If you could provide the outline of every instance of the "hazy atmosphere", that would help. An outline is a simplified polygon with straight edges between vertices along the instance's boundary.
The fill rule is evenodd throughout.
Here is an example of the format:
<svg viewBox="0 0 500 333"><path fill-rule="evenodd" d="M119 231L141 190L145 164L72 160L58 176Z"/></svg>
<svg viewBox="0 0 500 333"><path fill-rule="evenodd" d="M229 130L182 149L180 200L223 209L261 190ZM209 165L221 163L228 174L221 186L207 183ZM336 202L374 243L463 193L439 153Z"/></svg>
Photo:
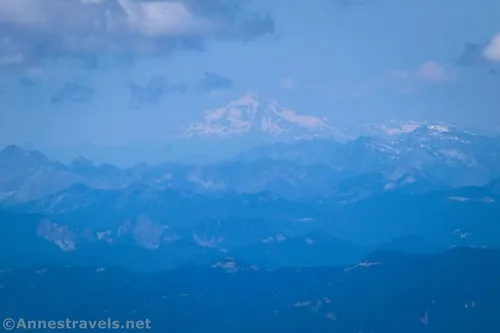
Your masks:
<svg viewBox="0 0 500 333"><path fill-rule="evenodd" d="M0 330L19 332L75 331L196 333L500 333L500 0L0 0Z"/></svg>
<svg viewBox="0 0 500 333"><path fill-rule="evenodd" d="M499 2L492 0L477 1L319 0L302 1L212 0L159 1L107 0L82 1L2 0L0 4L0 145L17 144L30 148L45 149L56 157L73 158L86 152L99 158L107 148L128 146L130 163L153 158L160 153L168 155L161 144L169 143L180 128L201 120L206 110L222 107L248 93L258 94L298 113L327 118L334 127L346 128L389 118L401 120L440 120L468 126L483 131L500 132L500 117L497 109L500 102L500 49Z"/></svg>

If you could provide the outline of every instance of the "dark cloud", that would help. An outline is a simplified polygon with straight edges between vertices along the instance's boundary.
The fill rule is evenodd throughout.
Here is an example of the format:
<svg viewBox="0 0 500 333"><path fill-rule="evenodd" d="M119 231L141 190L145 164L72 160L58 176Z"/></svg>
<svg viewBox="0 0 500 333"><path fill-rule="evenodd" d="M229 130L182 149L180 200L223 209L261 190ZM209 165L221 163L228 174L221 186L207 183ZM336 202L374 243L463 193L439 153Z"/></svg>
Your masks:
<svg viewBox="0 0 500 333"><path fill-rule="evenodd" d="M26 88L30 88L38 84L42 83L44 77L44 73L42 69L37 67L35 67L31 68L25 69L19 79L19 83L22 87Z"/></svg>
<svg viewBox="0 0 500 333"><path fill-rule="evenodd" d="M53 94L51 98L51 103L58 104L66 102L79 103L90 103L93 101L94 93L94 88L77 83L67 83Z"/></svg>
<svg viewBox="0 0 500 333"><path fill-rule="evenodd" d="M216 90L226 90L232 88L234 84L233 80L228 77L222 76L214 73L206 72L203 79L199 84L198 91L205 93Z"/></svg>
<svg viewBox="0 0 500 333"><path fill-rule="evenodd" d="M31 78L27 76L22 76L19 80L20 85L26 88L30 88L36 85L36 81Z"/></svg>
<svg viewBox="0 0 500 333"><path fill-rule="evenodd" d="M0 5L0 65L9 66L20 64L36 64L41 58L54 57L77 57L83 60L85 65L90 69L100 67L98 55L108 54L133 56L138 54L159 55L166 55L178 49L188 49L203 50L207 41L215 39L226 41L249 41L267 34L274 34L274 19L267 14L247 9L248 0L114 0L91 1L87 0L1 0Z"/></svg>
<svg viewBox="0 0 500 333"><path fill-rule="evenodd" d="M466 68L477 68L485 70L489 73L493 75L497 74L498 70L492 62L487 60L484 56L484 50L486 46L481 44L468 42L464 46L464 48L460 56L456 59L456 63L460 66Z"/></svg>
<svg viewBox="0 0 500 333"><path fill-rule="evenodd" d="M147 84L142 84L144 85L134 83L129 85L129 90L132 102L135 107L139 107L143 105L154 105L158 104L163 96L170 93L185 93L187 89L184 85L174 84L170 84L166 81L164 77L160 75L157 75L150 78Z"/></svg>
<svg viewBox="0 0 500 333"><path fill-rule="evenodd" d="M485 46L479 44L467 42L464 46L463 52L462 53L457 60L457 63L461 66L465 67L478 66L482 66L489 65L488 61L483 57L483 50Z"/></svg>

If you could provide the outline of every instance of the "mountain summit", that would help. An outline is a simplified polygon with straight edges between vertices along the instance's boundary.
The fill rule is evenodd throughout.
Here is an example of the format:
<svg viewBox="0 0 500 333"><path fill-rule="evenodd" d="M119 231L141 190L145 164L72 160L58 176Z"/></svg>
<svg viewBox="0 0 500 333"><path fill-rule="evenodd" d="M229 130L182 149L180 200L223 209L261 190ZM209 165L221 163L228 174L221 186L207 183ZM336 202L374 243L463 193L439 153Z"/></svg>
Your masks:
<svg viewBox="0 0 500 333"><path fill-rule="evenodd" d="M308 139L318 137L337 137L341 136L340 132L330 125L325 118L320 118L308 115L299 114L291 109L280 106L276 101L262 99L257 94L249 93L241 98L231 102L225 106L220 108L207 110L202 121L195 122L186 127L181 129L179 137L183 138L206 137L233 137L242 136L250 134L266 134L275 137L287 137L297 139Z"/></svg>

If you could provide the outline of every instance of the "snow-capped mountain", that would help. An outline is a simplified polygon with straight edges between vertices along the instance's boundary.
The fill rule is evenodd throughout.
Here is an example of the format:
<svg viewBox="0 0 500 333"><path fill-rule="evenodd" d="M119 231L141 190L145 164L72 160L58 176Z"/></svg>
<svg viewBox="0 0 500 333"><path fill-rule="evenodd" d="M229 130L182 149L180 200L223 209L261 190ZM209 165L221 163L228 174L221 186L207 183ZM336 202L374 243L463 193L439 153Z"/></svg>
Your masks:
<svg viewBox="0 0 500 333"><path fill-rule="evenodd" d="M300 114L293 110L279 105L276 101L262 99L257 94L249 93L239 99L233 101L223 107L214 109L207 110L204 115L203 120L193 123L186 127L182 128L178 136L179 138L212 137L236 137L251 134L266 134L275 137L284 137L298 139L307 139L321 137L330 137L339 138L344 137L342 133L328 123L327 119L315 117L310 115Z"/></svg>
<svg viewBox="0 0 500 333"><path fill-rule="evenodd" d="M418 127L414 130L402 136L400 141L410 145L416 145L421 147L425 146L429 146L434 149L443 144L449 145L451 143L463 144L465 145L475 143L480 140L486 138L484 137L462 129L456 126L437 123L439 124L430 124L430 123Z"/></svg>
<svg viewBox="0 0 500 333"><path fill-rule="evenodd" d="M419 127L427 123L424 122L414 121L410 120L406 121L392 119L379 123L375 123L365 124L360 126L360 130L370 135L390 136L399 135L406 133L410 133Z"/></svg>
<svg viewBox="0 0 500 333"><path fill-rule="evenodd" d="M358 135L379 136L384 137L391 140L414 132L418 133L425 131L432 135L438 136L440 132L445 135L444 133L458 132L471 133L466 131L461 127L451 123L439 120L432 121L428 120L422 121L389 119L382 122L376 123L369 123L358 126L356 128L353 132Z"/></svg>

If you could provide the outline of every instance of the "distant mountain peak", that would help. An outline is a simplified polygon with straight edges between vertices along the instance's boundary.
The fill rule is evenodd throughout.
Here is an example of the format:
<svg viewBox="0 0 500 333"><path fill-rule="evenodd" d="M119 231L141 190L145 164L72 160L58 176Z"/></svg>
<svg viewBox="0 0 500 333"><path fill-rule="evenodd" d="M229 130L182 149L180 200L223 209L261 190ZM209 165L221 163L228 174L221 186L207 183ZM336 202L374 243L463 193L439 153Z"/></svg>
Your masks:
<svg viewBox="0 0 500 333"><path fill-rule="evenodd" d="M432 122L428 121L400 120L390 119L380 123L373 123L362 125L361 128L363 132L372 135L390 136L388 137L407 135L413 133L425 133L430 134L449 133L463 130L452 124L441 121L436 121Z"/></svg>
<svg viewBox="0 0 500 333"><path fill-rule="evenodd" d="M7 147L6 145L2 151L7 152L16 152L23 153L26 151L20 147L16 145L7 145Z"/></svg>
<svg viewBox="0 0 500 333"><path fill-rule="evenodd" d="M95 166L95 164L93 162L82 156L80 156L78 157L72 161L71 165L72 167L85 168L94 168Z"/></svg>
<svg viewBox="0 0 500 333"><path fill-rule="evenodd" d="M35 164L48 161L48 158L42 153L38 151L32 150L26 150L16 145L9 145L4 147L4 149L0 150L0 160L8 161L13 162L14 160L18 161L21 160L25 160L31 162Z"/></svg>
<svg viewBox="0 0 500 333"><path fill-rule="evenodd" d="M410 133L418 133L435 135L451 133L453 132L460 131L460 129L455 126L450 124L438 123L426 123L414 129L415 130Z"/></svg>
<svg viewBox="0 0 500 333"><path fill-rule="evenodd" d="M430 123L418 127L413 131L409 133L403 135L403 138L412 140L427 141L431 140L432 141L439 140L446 141L459 142L464 144L468 144L474 141L478 138L477 135L471 132L463 130L463 129L455 125L443 123Z"/></svg>
<svg viewBox="0 0 500 333"><path fill-rule="evenodd" d="M293 110L279 105L276 101L261 98L258 94L252 93L248 93L242 97L231 102L224 107L207 110L204 115L203 120L193 123L182 129L179 137L187 138L194 137L233 137L246 135L252 133L262 133L274 136L288 135L294 138L327 137L336 135L339 132L332 126L328 122L325 118L321 118L309 115L300 114Z"/></svg>

